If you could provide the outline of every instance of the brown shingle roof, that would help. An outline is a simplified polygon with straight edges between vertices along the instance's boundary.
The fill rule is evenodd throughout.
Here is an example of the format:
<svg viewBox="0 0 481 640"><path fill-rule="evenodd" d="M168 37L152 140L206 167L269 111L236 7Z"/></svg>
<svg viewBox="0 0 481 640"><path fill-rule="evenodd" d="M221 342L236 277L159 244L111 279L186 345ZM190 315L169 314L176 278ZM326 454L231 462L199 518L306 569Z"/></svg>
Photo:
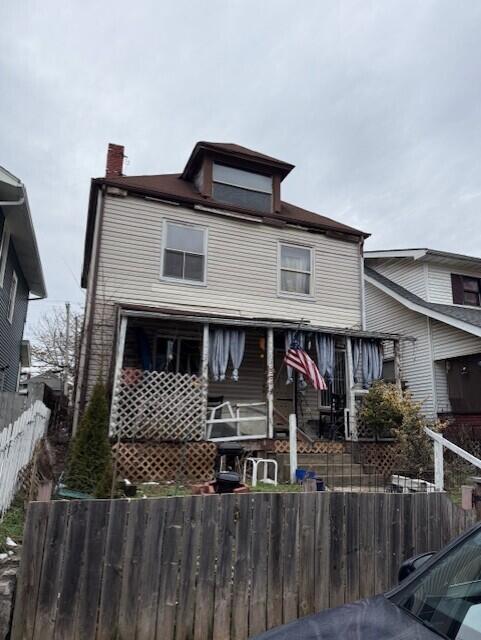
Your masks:
<svg viewBox="0 0 481 640"><path fill-rule="evenodd" d="M218 202L210 197L204 197L197 191L192 183L181 178L181 174L165 174L163 175L126 176L111 178L101 178L96 180L97 183L105 184L125 189L132 193L174 200L193 205L197 204L225 210L240 212L244 214L269 220L302 225L310 228L347 234L356 236L367 237L369 234L324 216L282 201L280 213L273 213L269 214L248 210Z"/></svg>

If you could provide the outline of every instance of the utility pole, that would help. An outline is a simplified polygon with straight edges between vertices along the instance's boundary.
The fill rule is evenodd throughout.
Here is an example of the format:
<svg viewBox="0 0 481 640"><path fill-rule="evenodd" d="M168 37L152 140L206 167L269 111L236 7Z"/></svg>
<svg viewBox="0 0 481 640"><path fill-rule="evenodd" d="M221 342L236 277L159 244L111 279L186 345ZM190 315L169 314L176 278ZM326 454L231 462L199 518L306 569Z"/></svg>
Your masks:
<svg viewBox="0 0 481 640"><path fill-rule="evenodd" d="M68 301L65 306L66 308L66 328L65 341L64 364L64 395L68 398L68 382L69 360L69 354L70 332L70 304Z"/></svg>

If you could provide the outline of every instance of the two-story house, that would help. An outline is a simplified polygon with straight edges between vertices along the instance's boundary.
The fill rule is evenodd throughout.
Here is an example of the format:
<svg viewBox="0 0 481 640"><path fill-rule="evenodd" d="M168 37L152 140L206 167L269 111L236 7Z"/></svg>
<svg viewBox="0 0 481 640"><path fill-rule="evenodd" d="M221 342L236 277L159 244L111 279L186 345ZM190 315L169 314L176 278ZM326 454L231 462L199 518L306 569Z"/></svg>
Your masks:
<svg viewBox="0 0 481 640"><path fill-rule="evenodd" d="M0 166L0 344L0 391L17 392L21 366L30 366L30 354L29 343L23 339L29 297L42 298L46 297L46 289L34 230L29 208L26 190L22 182L5 169Z"/></svg>
<svg viewBox="0 0 481 640"><path fill-rule="evenodd" d="M422 402L425 413L431 417L449 418L457 425L471 425L481 428L481 258L421 248L401 250L369 251L365 253L366 306L367 326L374 330L386 328L416 337L413 343L403 343L401 359L403 381L417 401ZM389 376L389 353L386 352L385 372Z"/></svg>
<svg viewBox="0 0 481 640"><path fill-rule="evenodd" d="M299 426L311 440L352 437L354 407L361 377L366 384L380 374L381 341L397 342L397 334L365 331L362 254L365 233L282 200L282 183L294 167L290 164L235 144L197 142L181 174L122 176L124 148L109 144L106 177L92 180L88 216L82 284L87 289L86 316L76 400L77 420L99 375L112 391L110 435L126 445L134 440L139 457L142 446L156 442L197 442L223 440L273 440L285 430L289 413L297 412ZM295 333L328 381L328 390L318 394L300 378L298 384L282 361ZM360 372L360 354L364 348L366 368Z"/></svg>

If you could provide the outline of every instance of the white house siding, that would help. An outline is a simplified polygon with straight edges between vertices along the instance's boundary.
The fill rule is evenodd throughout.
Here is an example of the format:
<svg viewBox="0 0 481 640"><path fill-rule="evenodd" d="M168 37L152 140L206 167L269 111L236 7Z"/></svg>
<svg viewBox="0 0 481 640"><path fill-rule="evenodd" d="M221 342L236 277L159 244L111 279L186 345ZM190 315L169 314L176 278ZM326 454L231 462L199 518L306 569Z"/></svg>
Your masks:
<svg viewBox="0 0 481 640"><path fill-rule="evenodd" d="M401 286L422 298L426 300L427 290L426 265L416 262L410 258L395 258L383 260L371 260L367 255L366 262L367 266L371 266L379 273Z"/></svg>
<svg viewBox="0 0 481 640"><path fill-rule="evenodd" d="M433 351L434 359L439 360L477 353L481 353L481 338L468 333L441 322L431 320L432 331Z"/></svg>
<svg viewBox="0 0 481 640"><path fill-rule="evenodd" d="M361 328L361 264L358 244L331 238L319 233L311 233L299 228L280 228L132 197L123 198L106 196L101 227L94 334L101 330L101 338L93 336L97 346L88 363L88 388L97 380L100 363L104 363L112 352L115 327L115 305L131 304L251 317L273 318L296 321L301 319L325 326ZM163 220L193 223L205 226L208 230L207 281L205 287L163 281L160 276ZM303 300L278 295L278 243L282 240L313 247L315 254L313 299Z"/></svg>
<svg viewBox="0 0 481 640"><path fill-rule="evenodd" d="M401 341L401 356L402 378L406 381L415 401L422 402L424 413L432 418L435 414L435 399L434 378L430 348L427 318L408 309L370 283L366 283L366 306L367 326L368 330L391 331L415 338L415 342L407 341Z"/></svg>
<svg viewBox="0 0 481 640"><path fill-rule="evenodd" d="M437 413L448 413L451 411L451 407L449 397L447 378L446 371L446 362L443 360L434 362L434 371L436 391Z"/></svg>
<svg viewBox="0 0 481 640"><path fill-rule="evenodd" d="M444 304L453 304L451 280L451 273L466 275L470 275L476 277L481 278L481 270L475 271L469 269L439 265L428 263L428 299L430 302Z"/></svg>

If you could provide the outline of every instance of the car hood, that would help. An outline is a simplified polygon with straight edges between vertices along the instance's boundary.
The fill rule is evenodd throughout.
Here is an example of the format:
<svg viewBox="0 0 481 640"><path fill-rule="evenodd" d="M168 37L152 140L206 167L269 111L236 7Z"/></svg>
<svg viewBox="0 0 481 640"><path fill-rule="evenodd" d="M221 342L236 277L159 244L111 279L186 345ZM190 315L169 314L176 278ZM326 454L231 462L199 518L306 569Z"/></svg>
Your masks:
<svg viewBox="0 0 481 640"><path fill-rule="evenodd" d="M424 626L381 595L309 616L283 626L273 629L253 638L252 640L380 640L439 640L439 636Z"/></svg>

